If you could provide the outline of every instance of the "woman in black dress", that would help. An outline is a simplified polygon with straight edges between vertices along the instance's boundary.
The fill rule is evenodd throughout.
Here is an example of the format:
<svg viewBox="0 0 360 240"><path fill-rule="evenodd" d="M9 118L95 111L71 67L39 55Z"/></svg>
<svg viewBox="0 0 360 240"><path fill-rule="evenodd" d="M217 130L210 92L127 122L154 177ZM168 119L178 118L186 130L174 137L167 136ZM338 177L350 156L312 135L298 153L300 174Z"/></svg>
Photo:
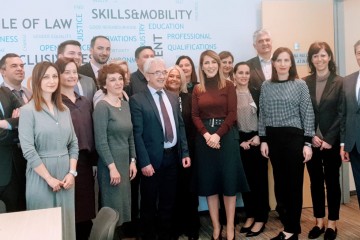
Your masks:
<svg viewBox="0 0 360 240"><path fill-rule="evenodd" d="M177 193L174 219L176 228L175 233L178 236L184 234L188 236L188 238L193 240L198 239L199 235L200 222L198 212L198 197L194 191L193 170L193 165L189 168L178 168L178 174ZM192 121L191 110L191 93L188 92L185 74L179 66L176 65L169 68L166 80L165 87L168 90L179 96L180 109L182 113L183 120L184 122L190 157L192 159L192 163L195 163L194 154L194 145L196 129Z"/></svg>
<svg viewBox="0 0 360 240"><path fill-rule="evenodd" d="M245 192L249 190L240 157L239 134L235 126L236 120L236 95L235 88L232 82L226 80L219 68L221 64L219 56L213 51L207 50L201 54L199 68L200 83L195 86L192 97L192 116L197 132L195 143L196 173L196 179L198 183L198 194L201 196L206 196L213 227L214 229L212 236L213 239L220 239L222 227L219 221L219 196L224 198L227 221L226 234L228 239L235 239L234 226L234 222L236 199L237 192Z"/></svg>

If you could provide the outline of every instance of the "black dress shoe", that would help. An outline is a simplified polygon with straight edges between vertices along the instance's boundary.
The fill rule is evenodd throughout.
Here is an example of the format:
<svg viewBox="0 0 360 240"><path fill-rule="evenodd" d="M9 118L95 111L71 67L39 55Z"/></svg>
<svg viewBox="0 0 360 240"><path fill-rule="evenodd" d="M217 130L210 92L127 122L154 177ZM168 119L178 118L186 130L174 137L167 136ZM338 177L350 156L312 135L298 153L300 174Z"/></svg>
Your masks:
<svg viewBox="0 0 360 240"><path fill-rule="evenodd" d="M257 236L263 232L265 228L265 224L264 224L259 231L255 232L254 232L250 230L246 235L246 237L252 237Z"/></svg>
<svg viewBox="0 0 360 240"><path fill-rule="evenodd" d="M250 232L255 223L255 221L248 227L241 227L240 229L240 233L246 233Z"/></svg>
<svg viewBox="0 0 360 240"><path fill-rule="evenodd" d="M315 239L319 237L319 236L325 232L325 228L323 227L320 229L318 226L314 226L309 232L308 237L310 239Z"/></svg>
<svg viewBox="0 0 360 240"><path fill-rule="evenodd" d="M291 237L286 239L286 235L282 232L280 232L277 237L273 238L270 239L273 240L298 240L298 236L297 234L293 234Z"/></svg>
<svg viewBox="0 0 360 240"><path fill-rule="evenodd" d="M336 239L337 235L337 229L334 230L330 228L327 228L324 235L324 240L332 240Z"/></svg>

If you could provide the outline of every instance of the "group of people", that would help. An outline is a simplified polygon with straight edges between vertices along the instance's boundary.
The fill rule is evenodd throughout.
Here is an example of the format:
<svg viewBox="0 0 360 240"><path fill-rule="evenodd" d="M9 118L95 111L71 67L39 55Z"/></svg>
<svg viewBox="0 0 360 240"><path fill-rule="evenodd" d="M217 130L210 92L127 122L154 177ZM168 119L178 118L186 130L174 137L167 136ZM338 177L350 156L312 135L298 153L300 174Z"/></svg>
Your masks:
<svg viewBox="0 0 360 240"><path fill-rule="evenodd" d="M58 46L58 59L55 63L41 62L35 66L26 88L21 84L24 79L24 64L18 55L11 53L0 58L0 69L4 81L0 89L0 199L5 202L8 212L62 206L63 239L87 239L90 233L95 212L94 176L97 175L99 190L98 207L108 206L118 211L120 216L117 226L122 226L123 234L140 230L142 239L176 239L184 233L190 239L199 239L198 196L206 196L213 229L212 239L235 239L235 210L237 193L242 193L247 220L239 231L249 237L257 236L264 231L269 211L268 174L268 158L272 163L275 187L276 208L284 228L274 240L297 239L301 229L300 224L304 169L305 163L310 176L315 225L308 235L309 239L315 239L325 232L324 239L335 239L337 235L336 222L339 218L341 194L339 176L341 161L351 161L357 189L360 189L360 120L358 115L360 82L359 71L344 78L337 75L334 56L327 42L315 42L309 47L308 58L310 75L302 79L298 77L295 60L290 48L280 47L273 52L271 34L263 28L254 33L253 43L258 55L248 61L235 64L233 55L226 51L218 53L211 50L201 52L198 73L190 56L180 56L172 67L167 68L163 59L156 57L150 45L136 48L135 57L138 69L131 74L126 61L110 61L111 43L106 36L95 36L91 41L91 61L82 65L81 43L73 40L65 41ZM224 234L219 214L219 205L223 206L226 218L226 230ZM360 67L360 41L353 46ZM328 206L328 220L325 224L325 199Z"/></svg>

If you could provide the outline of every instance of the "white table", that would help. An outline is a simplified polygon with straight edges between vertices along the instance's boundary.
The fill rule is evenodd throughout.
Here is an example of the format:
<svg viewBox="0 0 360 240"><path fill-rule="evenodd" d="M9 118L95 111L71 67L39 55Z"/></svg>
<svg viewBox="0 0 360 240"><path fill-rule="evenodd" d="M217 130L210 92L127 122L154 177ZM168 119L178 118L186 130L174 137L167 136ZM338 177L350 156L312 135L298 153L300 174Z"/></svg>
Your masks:
<svg viewBox="0 0 360 240"><path fill-rule="evenodd" d="M61 208L59 207L55 208L36 210L26 211L10 213L6 213L0 214L0 240L20 240L24 239L29 240L62 240L62 231Z"/></svg>

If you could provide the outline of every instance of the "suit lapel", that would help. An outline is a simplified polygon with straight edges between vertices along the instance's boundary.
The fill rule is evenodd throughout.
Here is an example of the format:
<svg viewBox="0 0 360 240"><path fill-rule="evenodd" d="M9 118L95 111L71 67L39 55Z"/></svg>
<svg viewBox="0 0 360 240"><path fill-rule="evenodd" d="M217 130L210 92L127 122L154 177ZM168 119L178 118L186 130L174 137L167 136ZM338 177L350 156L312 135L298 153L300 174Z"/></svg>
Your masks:
<svg viewBox="0 0 360 240"><path fill-rule="evenodd" d="M311 99L314 109L318 110L318 105L316 101L316 82L315 77L312 76L311 75L307 81L310 95Z"/></svg>
<svg viewBox="0 0 360 240"><path fill-rule="evenodd" d="M161 120L160 117L159 111L157 107L153 97L149 89L147 87L145 93L145 95L149 102L151 107L153 110L161 126L162 126Z"/></svg>
<svg viewBox="0 0 360 240"><path fill-rule="evenodd" d="M258 56L255 62L255 71L259 78L260 79L262 80L265 79L264 73L263 73L259 57Z"/></svg>
<svg viewBox="0 0 360 240"><path fill-rule="evenodd" d="M88 65L88 69L89 75L92 75L90 77L94 79L96 79L96 77L93 69L92 68L91 64L90 63L89 61ZM95 83L97 86L96 82Z"/></svg>
<svg viewBox="0 0 360 240"><path fill-rule="evenodd" d="M330 93L331 93L335 86L334 82L335 76L334 74L330 74L330 75L326 83L323 93L321 97L319 106L320 106Z"/></svg>
<svg viewBox="0 0 360 240"><path fill-rule="evenodd" d="M359 110L360 106L358 105L357 96L356 87L357 81L359 74L359 73L358 71L356 75L355 73L355 77L352 80L350 91L351 93L351 98L354 102L355 106L357 106L357 110Z"/></svg>
<svg viewBox="0 0 360 240"><path fill-rule="evenodd" d="M26 97L28 102L29 102L32 96L32 94L30 90L26 88L23 88L23 92L25 96Z"/></svg>

